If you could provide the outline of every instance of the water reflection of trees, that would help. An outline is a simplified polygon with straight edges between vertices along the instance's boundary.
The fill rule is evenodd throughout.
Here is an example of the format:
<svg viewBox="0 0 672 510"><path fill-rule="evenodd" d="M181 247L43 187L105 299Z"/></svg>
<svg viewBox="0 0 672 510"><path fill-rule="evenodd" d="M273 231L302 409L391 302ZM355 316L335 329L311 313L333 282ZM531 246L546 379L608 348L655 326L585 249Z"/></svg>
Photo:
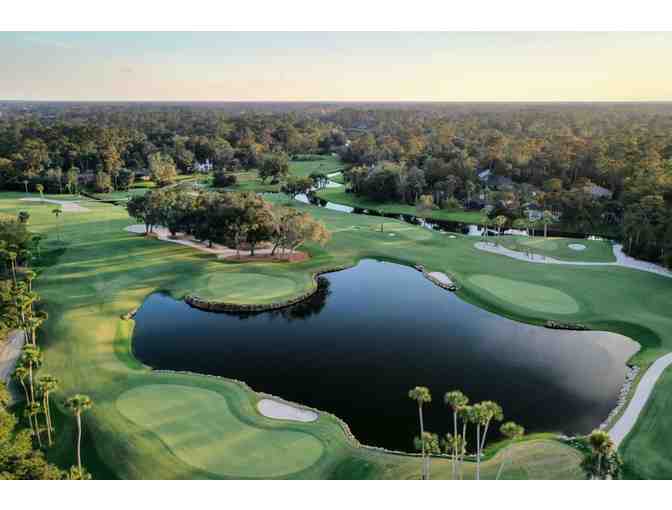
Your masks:
<svg viewBox="0 0 672 510"><path fill-rule="evenodd" d="M331 283L326 277L318 277L317 282L317 291L308 298L290 306L274 310L251 312L244 312L240 311L234 312L222 312L228 315L234 316L242 320L244 320L262 315L266 315L272 318L283 318L290 322L296 320L305 320L312 316L317 315L323 310L326 304L327 298L331 293L330 287Z"/></svg>

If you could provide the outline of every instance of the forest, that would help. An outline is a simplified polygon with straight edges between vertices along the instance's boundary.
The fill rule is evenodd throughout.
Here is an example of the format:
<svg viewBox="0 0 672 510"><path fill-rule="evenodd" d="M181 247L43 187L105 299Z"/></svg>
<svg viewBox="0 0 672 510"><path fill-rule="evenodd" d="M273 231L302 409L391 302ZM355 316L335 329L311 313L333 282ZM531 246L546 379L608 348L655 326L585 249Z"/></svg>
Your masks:
<svg viewBox="0 0 672 510"><path fill-rule="evenodd" d="M350 167L345 173L348 191L381 201L398 201L430 207L470 209L491 205L491 215L506 216L513 222L529 205L556 212L563 223L583 232L607 231L623 242L625 251L638 257L672 266L672 104L666 103L491 103L307 104L145 103L34 103L0 102L0 189L33 192L39 184L49 193L61 193L87 187L101 191L125 189L143 174L169 185L180 174L198 172L207 161L215 173L260 170L264 178L282 175L287 160L312 154L337 154Z"/></svg>

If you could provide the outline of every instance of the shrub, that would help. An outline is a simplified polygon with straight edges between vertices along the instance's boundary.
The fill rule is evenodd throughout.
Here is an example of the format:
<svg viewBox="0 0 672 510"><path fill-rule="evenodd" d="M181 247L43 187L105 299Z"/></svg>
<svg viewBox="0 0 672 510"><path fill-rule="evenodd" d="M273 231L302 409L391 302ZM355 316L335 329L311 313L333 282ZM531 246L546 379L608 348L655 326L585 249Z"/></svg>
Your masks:
<svg viewBox="0 0 672 510"><path fill-rule="evenodd" d="M213 186L216 187L221 188L233 186L237 183L237 178L235 175L228 173L224 171L218 171L214 173L213 180Z"/></svg>

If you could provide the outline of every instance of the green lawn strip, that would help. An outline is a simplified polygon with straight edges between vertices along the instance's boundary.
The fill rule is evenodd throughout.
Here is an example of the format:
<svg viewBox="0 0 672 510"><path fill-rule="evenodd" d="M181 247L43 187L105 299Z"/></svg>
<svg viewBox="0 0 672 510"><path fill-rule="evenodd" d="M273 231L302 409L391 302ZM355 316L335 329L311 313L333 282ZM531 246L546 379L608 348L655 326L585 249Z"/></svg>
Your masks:
<svg viewBox="0 0 672 510"><path fill-rule="evenodd" d="M398 203L384 202L386 203L377 202L358 196L352 193L346 193L343 188L327 188L317 192L316 195L321 198L328 201L340 204L363 209L370 209L390 214L406 214L431 219L457 222L473 224L479 224L483 223L483 215L477 211L466 211L444 210L439 209L427 212L419 213L415 206Z"/></svg>
<svg viewBox="0 0 672 510"><path fill-rule="evenodd" d="M62 382L59 399L74 392L89 392L97 403L85 421L95 439L95 454L121 478L174 478L209 477L214 475L178 460L157 435L139 427L118 412L115 402L125 390L165 381L171 384L196 384L224 395L230 403L232 396L248 403L230 409L244 409L243 418L258 419L252 404L256 397L247 390L236 390L225 380L187 375L153 373L129 362L128 343L122 337L131 333L119 329L120 316L139 305L151 293L162 289L177 297L207 289L221 300L259 301L265 287L261 274L284 280L280 287L293 296L314 284L310 275L323 268L352 264L364 257L386 258L408 264L416 263L455 275L462 286L458 294L470 302L509 317L534 323L549 319L597 324L613 331L636 335L645 330L628 329L627 325L646 325L645 349L638 356L642 363L671 350L672 319L668 316L672 301L672 281L656 275L617 267L574 267L531 264L475 250L472 239L454 238L386 219L384 228L396 228L394 238L375 230L381 218L346 214L297 203L297 207L310 211L335 233L325 248L307 246L313 258L298 264L239 264L221 261L189 248L129 234L122 229L132 223L122 208L93 202L90 213L64 213L63 234L67 248L56 264L45 267L36 285L50 316L40 337L46 352L44 371L58 376ZM325 424L301 424L328 446L319 462L289 477L401 477L417 468L415 458L379 453L373 450L355 448L348 443L335 420L326 420ZM471 275L487 275L554 289L571 297L582 306L573 314L542 313L516 303L508 303L468 280ZM47 233L46 252L56 245L53 233L56 221L49 207L31 206L31 229ZM568 447L552 445L560 453L554 458L563 465L546 465L548 474L571 473L578 465L575 457L563 450ZM16 214L23 204L10 194L1 194L0 213ZM225 277L210 278L224 274L234 275L238 285L227 287ZM514 469L513 475L527 477L532 473ZM534 457L532 445L527 447L526 459ZM250 284L246 292L241 291L247 274ZM548 443L539 443L540 451L548 451ZM672 459L672 450L659 452ZM536 469L545 464L540 459Z"/></svg>
<svg viewBox="0 0 672 510"><path fill-rule="evenodd" d="M524 253L529 250L536 254L540 254L560 260L567 261L596 262L616 262L611 242L607 241L597 241L581 239L561 238L550 238L536 237L532 238L523 236L503 236L496 240L500 244L506 248ZM582 245L586 248L583 250L574 250L569 247L571 245Z"/></svg>
<svg viewBox="0 0 672 510"><path fill-rule="evenodd" d="M347 166L337 158L339 157L328 155L330 156L309 156L309 157L318 159L306 161L296 160L291 160L289 165L291 174L296 176L307 177L313 173L328 174L341 171Z"/></svg>

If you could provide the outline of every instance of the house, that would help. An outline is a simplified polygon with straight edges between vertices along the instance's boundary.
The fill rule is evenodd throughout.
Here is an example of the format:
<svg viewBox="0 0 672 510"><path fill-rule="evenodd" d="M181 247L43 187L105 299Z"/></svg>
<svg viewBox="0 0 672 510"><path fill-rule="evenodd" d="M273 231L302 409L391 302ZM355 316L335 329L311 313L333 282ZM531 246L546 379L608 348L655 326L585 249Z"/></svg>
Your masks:
<svg viewBox="0 0 672 510"><path fill-rule="evenodd" d="M612 199L613 193L609 190L601 186L591 183L583 187L582 190L590 195L594 198L603 198Z"/></svg>
<svg viewBox="0 0 672 510"><path fill-rule="evenodd" d="M208 158L204 163L195 162L193 166L194 171L202 173L208 173L212 171L214 167Z"/></svg>
<svg viewBox="0 0 672 510"><path fill-rule="evenodd" d="M540 221L543 217L543 210L538 204L532 203L528 203L523 205L523 212L527 217L529 221Z"/></svg>
<svg viewBox="0 0 672 510"><path fill-rule="evenodd" d="M500 190L509 191L513 189L513 182L509 177L499 176L495 175L490 169L484 170L477 173L479 180L486 186L496 189Z"/></svg>

